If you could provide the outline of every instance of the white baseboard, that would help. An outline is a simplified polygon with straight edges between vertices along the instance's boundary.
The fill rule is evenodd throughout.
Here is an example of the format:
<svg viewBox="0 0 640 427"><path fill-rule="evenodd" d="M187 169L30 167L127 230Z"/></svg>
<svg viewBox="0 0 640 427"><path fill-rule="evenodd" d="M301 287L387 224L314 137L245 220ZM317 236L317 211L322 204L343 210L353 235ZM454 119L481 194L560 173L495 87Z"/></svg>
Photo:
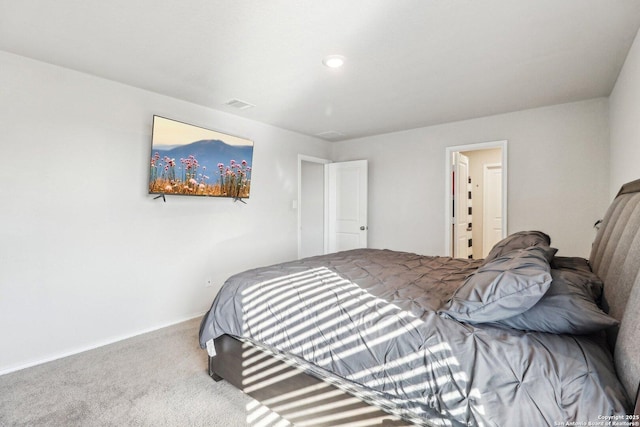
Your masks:
<svg viewBox="0 0 640 427"><path fill-rule="evenodd" d="M0 370L0 376L53 361L105 346L111 344L161 329L203 316L207 312L201 312L203 313L194 314L184 318L166 323L146 329L134 332L133 333L115 337L86 346L77 348L72 350L44 358L13 366Z"/></svg>

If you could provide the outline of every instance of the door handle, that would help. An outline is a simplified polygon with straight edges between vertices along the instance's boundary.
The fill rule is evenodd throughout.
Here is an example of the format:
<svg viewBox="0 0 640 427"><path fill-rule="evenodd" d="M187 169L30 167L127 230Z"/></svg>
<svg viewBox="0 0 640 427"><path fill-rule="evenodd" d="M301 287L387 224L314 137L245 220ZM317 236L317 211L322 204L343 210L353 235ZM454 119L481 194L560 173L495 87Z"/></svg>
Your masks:
<svg viewBox="0 0 640 427"><path fill-rule="evenodd" d="M368 227L364 226L360 226L360 229L361 231L368 230Z"/></svg>

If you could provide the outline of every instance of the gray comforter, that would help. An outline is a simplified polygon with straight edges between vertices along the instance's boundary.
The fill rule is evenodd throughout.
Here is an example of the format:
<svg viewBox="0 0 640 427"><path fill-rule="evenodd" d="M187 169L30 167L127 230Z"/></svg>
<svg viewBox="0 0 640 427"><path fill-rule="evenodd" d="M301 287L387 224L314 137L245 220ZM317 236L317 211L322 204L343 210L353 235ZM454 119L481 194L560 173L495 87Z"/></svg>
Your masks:
<svg viewBox="0 0 640 427"><path fill-rule="evenodd" d="M222 288L200 326L200 344L204 348L207 342L223 334L245 338L297 362L314 373L343 383L362 396L409 420L428 425L546 426L565 425L569 422L597 422L608 416L625 413L626 396L616 377L610 355L599 337L526 332L493 325L471 325L438 316L437 312L449 299L461 282L480 265L480 261L424 256L393 251L362 249L306 259L248 271L231 277Z"/></svg>

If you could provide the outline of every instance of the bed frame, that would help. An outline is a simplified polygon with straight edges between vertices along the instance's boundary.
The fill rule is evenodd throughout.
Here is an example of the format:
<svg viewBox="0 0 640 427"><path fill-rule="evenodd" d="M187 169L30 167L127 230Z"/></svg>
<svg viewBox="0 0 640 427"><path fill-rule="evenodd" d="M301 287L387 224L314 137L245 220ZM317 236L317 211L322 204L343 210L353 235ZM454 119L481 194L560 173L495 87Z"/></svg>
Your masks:
<svg viewBox="0 0 640 427"><path fill-rule="evenodd" d="M409 424L379 409L312 375L288 364L279 358L227 335L223 335L214 341L217 355L209 358L209 375L216 381L224 379L297 425L330 426L342 425L391 426L405 426ZM620 325L607 331L617 373L630 398L635 400L635 416L640 414L640 179L624 185L612 203L602 221L594 242L589 260L593 270L604 282L603 309L620 321Z"/></svg>
<svg viewBox="0 0 640 427"><path fill-rule="evenodd" d="M338 425L361 426L409 426L410 424L369 404L330 384L257 348L251 344L227 335L223 335L214 340L217 355L209 358L208 374L217 382L223 379L252 397L284 418L298 425L334 427ZM260 410L253 410L257 417ZM266 410L264 416L269 416Z"/></svg>

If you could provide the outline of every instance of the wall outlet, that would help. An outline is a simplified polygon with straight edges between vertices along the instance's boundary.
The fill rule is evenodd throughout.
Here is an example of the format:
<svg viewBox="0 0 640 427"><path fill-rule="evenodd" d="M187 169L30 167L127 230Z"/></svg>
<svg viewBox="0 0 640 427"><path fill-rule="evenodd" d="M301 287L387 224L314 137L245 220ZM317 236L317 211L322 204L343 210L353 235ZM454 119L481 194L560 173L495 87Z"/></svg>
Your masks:
<svg viewBox="0 0 640 427"><path fill-rule="evenodd" d="M205 281L205 287L211 287L213 286L213 282L211 278L207 278Z"/></svg>

